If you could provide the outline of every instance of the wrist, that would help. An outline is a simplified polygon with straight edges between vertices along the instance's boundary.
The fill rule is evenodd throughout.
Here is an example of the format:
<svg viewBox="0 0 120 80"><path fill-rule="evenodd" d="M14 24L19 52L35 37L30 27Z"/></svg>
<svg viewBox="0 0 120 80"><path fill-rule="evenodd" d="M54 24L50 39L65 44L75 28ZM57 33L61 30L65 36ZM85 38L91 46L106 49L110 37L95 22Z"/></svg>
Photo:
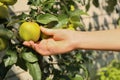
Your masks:
<svg viewBox="0 0 120 80"><path fill-rule="evenodd" d="M86 41L86 36L87 38L86 33L86 32L77 31L74 37L76 38L74 38L75 40L74 39L73 49L83 49L83 45L84 45Z"/></svg>
<svg viewBox="0 0 120 80"><path fill-rule="evenodd" d="M69 43L70 45L71 50L79 49L78 48L79 44L78 45L79 41L79 38L78 40L79 36L79 32L77 31L75 31L72 36L72 38Z"/></svg>

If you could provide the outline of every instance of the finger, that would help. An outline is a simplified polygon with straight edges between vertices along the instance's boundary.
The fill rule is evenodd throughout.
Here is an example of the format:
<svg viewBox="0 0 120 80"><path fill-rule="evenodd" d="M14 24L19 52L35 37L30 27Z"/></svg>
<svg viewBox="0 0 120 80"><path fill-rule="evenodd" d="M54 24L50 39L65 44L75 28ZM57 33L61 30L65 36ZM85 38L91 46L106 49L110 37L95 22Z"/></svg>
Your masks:
<svg viewBox="0 0 120 80"><path fill-rule="evenodd" d="M34 50L36 44L32 41L29 41L30 45L30 48L31 46Z"/></svg>
<svg viewBox="0 0 120 80"><path fill-rule="evenodd" d="M25 41L24 40L23 45L30 47L30 45L29 41Z"/></svg>
<svg viewBox="0 0 120 80"><path fill-rule="evenodd" d="M40 54L44 56L49 55L50 54L47 48L47 40L41 40L43 41L39 42L39 44L35 43L34 46L34 50L38 52Z"/></svg>
<svg viewBox="0 0 120 80"><path fill-rule="evenodd" d="M39 46L37 44L34 48L35 51L44 56L46 56L50 53L46 50L45 50Z"/></svg>
<svg viewBox="0 0 120 80"><path fill-rule="evenodd" d="M42 27L40 28L43 33L47 35L53 35L55 32L56 31L52 29L48 29L46 28Z"/></svg>

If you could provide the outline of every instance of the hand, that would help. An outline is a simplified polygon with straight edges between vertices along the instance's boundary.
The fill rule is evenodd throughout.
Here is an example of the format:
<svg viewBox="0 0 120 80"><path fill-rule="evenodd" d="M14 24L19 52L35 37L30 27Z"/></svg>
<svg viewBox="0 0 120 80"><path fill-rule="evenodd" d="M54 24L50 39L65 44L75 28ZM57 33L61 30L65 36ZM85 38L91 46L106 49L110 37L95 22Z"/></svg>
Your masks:
<svg viewBox="0 0 120 80"><path fill-rule="evenodd" d="M76 33L77 31L68 30L60 29L49 29L41 27L42 34L43 33L46 35L52 36L52 37L48 39L44 39L35 43L32 41L27 41L23 42L24 45L32 48L37 52L42 55L52 55L65 53L70 51L74 49L75 47L75 45L76 39L74 38L77 33Z"/></svg>

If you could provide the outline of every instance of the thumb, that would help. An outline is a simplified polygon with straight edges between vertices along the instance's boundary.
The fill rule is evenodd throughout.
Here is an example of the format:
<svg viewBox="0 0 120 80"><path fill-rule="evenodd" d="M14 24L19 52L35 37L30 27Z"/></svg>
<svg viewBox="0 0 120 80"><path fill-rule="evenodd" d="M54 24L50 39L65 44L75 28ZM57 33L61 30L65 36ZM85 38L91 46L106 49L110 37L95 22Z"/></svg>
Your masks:
<svg viewBox="0 0 120 80"><path fill-rule="evenodd" d="M41 30L44 34L49 35L54 35L55 31L55 30L42 27L40 27Z"/></svg>

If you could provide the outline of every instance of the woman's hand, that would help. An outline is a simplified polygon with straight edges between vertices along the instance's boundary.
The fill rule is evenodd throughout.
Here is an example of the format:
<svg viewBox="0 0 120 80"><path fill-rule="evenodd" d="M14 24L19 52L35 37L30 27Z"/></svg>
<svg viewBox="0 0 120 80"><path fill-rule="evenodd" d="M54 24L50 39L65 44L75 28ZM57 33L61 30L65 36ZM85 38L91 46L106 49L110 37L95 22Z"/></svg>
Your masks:
<svg viewBox="0 0 120 80"><path fill-rule="evenodd" d="M74 49L76 44L76 39L74 37L76 36L77 32L77 31L68 30L62 29L56 29L58 30L54 29L49 29L41 27L41 30L43 34L51 36L50 38L46 39L44 39L35 43L32 41L26 41L23 43L24 45L32 48L37 52L42 55L52 55L65 53L70 51Z"/></svg>

